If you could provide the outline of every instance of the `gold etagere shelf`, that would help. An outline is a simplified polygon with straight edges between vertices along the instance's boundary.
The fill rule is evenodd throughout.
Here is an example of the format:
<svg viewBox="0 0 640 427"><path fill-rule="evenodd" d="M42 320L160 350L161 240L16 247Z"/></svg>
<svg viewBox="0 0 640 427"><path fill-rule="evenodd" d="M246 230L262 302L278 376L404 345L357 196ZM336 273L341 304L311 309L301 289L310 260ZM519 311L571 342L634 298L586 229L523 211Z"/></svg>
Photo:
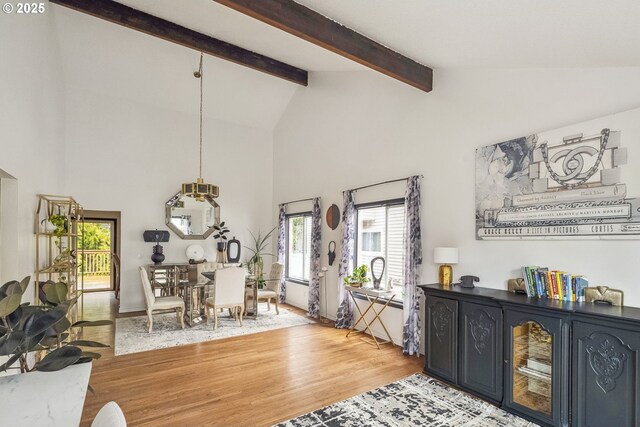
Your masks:
<svg viewBox="0 0 640 427"><path fill-rule="evenodd" d="M81 296L73 311L71 311L71 322L76 321L82 306L82 293L84 286L82 275L78 276L78 261L82 259L82 249L78 249L78 240L84 227L83 207L71 196L48 195L41 194L37 196L38 200L35 216L36 257L35 276L35 302L39 302L40 283L48 280L57 281L64 281L68 287L67 299ZM55 219L59 226L53 225L51 219Z"/></svg>

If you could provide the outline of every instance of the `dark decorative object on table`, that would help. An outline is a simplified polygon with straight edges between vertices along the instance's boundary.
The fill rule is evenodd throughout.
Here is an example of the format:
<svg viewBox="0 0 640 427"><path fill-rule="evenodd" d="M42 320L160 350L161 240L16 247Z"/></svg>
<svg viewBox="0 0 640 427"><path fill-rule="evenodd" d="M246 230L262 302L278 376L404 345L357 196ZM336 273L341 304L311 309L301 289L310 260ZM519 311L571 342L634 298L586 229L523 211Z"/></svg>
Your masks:
<svg viewBox="0 0 640 427"><path fill-rule="evenodd" d="M337 205L333 204L328 208L326 215L326 220L327 224L332 230L336 229L340 222L340 211Z"/></svg>
<svg viewBox="0 0 640 427"><path fill-rule="evenodd" d="M145 242L155 242L156 244L154 247L152 257L151 255L151 260L157 265L161 264L165 259L163 252L163 248L159 243L165 243L169 241L170 235L167 230L146 230L143 234L143 238Z"/></svg>
<svg viewBox="0 0 640 427"><path fill-rule="evenodd" d="M464 275L466 276L461 276L460 280L461 280L460 286L463 288L473 288L475 287L474 282L478 282L480 281L479 277L470 275Z"/></svg>
<svg viewBox="0 0 640 427"><path fill-rule="evenodd" d="M227 240L226 234L230 231L225 225L224 221L220 223L213 226L215 233L213 236L213 238L218 240L217 245L217 249L218 253L217 262L226 262L226 258Z"/></svg>
<svg viewBox="0 0 640 427"><path fill-rule="evenodd" d="M227 244L227 261L230 263L239 263L241 258L241 245L239 239L238 241L234 235L233 237ZM235 256L231 254L235 251L232 251L232 247L236 247Z"/></svg>
<svg viewBox="0 0 640 427"><path fill-rule="evenodd" d="M375 290L380 288L381 281L384 275L386 264L384 257L379 256L372 259L370 265L371 275L373 279L373 286ZM378 277L376 275L374 268L375 264L382 262L382 268Z"/></svg>
<svg viewBox="0 0 640 427"><path fill-rule="evenodd" d="M336 251L335 253L336 246L336 242L334 241L330 241L328 247L329 252L328 253L328 263L331 267L332 266L335 260L336 256ZM332 246L333 244L333 248L332 250Z"/></svg>

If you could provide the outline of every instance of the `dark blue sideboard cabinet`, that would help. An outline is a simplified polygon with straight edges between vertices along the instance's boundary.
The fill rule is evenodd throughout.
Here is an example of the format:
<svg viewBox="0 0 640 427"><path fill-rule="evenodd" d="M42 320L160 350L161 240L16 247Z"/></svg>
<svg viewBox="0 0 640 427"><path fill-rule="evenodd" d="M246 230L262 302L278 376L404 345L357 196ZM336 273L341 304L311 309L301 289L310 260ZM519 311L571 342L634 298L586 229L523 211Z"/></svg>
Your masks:
<svg viewBox="0 0 640 427"><path fill-rule="evenodd" d="M444 288L439 285L421 285L426 297L425 314L425 363L424 372L498 405L504 409L544 426L609 427L640 427L640 309L631 307L614 307L595 304L564 302L554 300L534 299L504 291L485 288L464 289L458 287Z"/></svg>
<svg viewBox="0 0 640 427"><path fill-rule="evenodd" d="M429 354L426 360L426 369L441 379L455 383L457 380L457 346L458 342L457 335L458 304L456 300L433 296L427 301L426 310L426 316L431 326L426 332L426 341Z"/></svg>
<svg viewBox="0 0 640 427"><path fill-rule="evenodd" d="M503 351L502 338L502 309L497 305L480 304L463 301L459 304L460 322L459 355L458 364L459 368L458 379L458 384L494 402L502 401L503 378L502 355Z"/></svg>
<svg viewBox="0 0 640 427"><path fill-rule="evenodd" d="M586 317L576 316L573 322L572 359L573 374L572 379L574 426L599 426L634 427L640 426L640 391L639 362L640 336L636 325Z"/></svg>

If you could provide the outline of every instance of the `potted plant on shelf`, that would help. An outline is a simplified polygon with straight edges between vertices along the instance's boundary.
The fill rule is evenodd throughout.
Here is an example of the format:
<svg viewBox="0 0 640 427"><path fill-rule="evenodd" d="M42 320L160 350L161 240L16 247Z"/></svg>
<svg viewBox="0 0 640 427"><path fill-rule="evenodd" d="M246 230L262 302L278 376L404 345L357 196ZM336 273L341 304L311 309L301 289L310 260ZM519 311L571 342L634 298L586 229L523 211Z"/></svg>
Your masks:
<svg viewBox="0 0 640 427"><path fill-rule="evenodd" d="M107 347L107 345L94 341L74 339L73 331L78 328L113 324L110 320L88 321L79 321L72 324L68 318L69 312L77 302L78 296L68 300L68 288L65 283L48 281L40 289L41 306L21 302L30 280L29 276L18 282L13 280L0 287L0 355L9 357L8 361L0 366L0 372L10 369L18 369L23 373L35 371L57 371L72 365L89 362L100 357L99 353L82 350L86 348ZM33 365L29 366L27 355L31 352L37 352L41 355ZM17 368L12 366L18 362Z"/></svg>
<svg viewBox="0 0 640 427"><path fill-rule="evenodd" d="M344 284L355 287L361 287L365 283L369 282L367 275L369 268L364 264L359 267L357 267L353 270L352 274L344 278Z"/></svg>
<svg viewBox="0 0 640 427"><path fill-rule="evenodd" d="M251 274L255 277L258 282L259 287L263 281L264 256L274 256L273 254L267 253L265 251L269 244L269 240L272 234L276 230L276 226L264 236L263 237L259 231L257 236L250 232L254 242L252 247L245 246L246 249L252 253L252 254L247 263L248 268Z"/></svg>
<svg viewBox="0 0 640 427"><path fill-rule="evenodd" d="M225 225L225 221L222 222L213 226L215 233L212 237L217 240L217 249L218 253L217 262L226 262L226 244L227 238L226 234L231 231Z"/></svg>

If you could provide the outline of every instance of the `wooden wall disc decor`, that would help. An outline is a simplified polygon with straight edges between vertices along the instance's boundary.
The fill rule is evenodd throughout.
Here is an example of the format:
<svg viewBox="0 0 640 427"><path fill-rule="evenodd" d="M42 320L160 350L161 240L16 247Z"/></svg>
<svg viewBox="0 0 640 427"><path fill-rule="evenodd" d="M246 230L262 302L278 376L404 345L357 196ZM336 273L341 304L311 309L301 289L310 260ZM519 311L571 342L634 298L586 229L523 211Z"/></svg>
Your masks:
<svg viewBox="0 0 640 427"><path fill-rule="evenodd" d="M340 211L337 205L336 204L332 204L328 209L326 215L326 221L328 226L333 230L335 230L338 226L340 222Z"/></svg>

